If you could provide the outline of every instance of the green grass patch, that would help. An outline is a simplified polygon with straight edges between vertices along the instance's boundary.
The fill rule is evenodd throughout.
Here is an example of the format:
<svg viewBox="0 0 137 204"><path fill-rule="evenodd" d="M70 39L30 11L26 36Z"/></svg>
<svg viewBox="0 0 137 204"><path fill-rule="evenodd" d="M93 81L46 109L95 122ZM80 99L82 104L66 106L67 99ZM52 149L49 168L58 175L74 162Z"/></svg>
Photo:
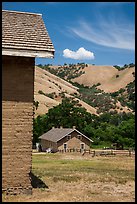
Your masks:
<svg viewBox="0 0 137 204"><path fill-rule="evenodd" d="M68 175L63 176L65 175L61 176L54 176L53 179L54 182L62 181L69 182L76 182L80 180L82 178L79 176L74 176L76 175L72 176Z"/></svg>

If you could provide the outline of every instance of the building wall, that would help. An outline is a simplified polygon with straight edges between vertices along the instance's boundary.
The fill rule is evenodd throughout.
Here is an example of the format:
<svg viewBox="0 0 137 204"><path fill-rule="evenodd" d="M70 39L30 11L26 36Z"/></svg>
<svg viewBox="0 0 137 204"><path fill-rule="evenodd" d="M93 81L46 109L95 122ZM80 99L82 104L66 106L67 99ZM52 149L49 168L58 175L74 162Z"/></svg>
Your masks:
<svg viewBox="0 0 137 204"><path fill-rule="evenodd" d="M85 138L81 135L79 135L75 130L73 133L72 131L71 135L70 133L71 137L72 138L68 139L67 136L58 142L58 148L59 150L63 150L64 148L64 143L68 144L67 145L67 149L71 149L75 148L76 149L80 149L81 147L81 143L84 143L85 150L86 148L87 150L90 149L90 141ZM80 139L79 137L80 136Z"/></svg>
<svg viewBox="0 0 137 204"><path fill-rule="evenodd" d="M33 107L34 85L34 74L35 58L22 57L10 56L3 56L2 59L2 190L8 193L13 194L20 193L24 193L31 194L32 190L31 182L29 174L31 170L32 154L32 139L33 117Z"/></svg>
<svg viewBox="0 0 137 204"><path fill-rule="evenodd" d="M48 141L50 140L41 139L40 143L42 147L42 151L46 151L46 149L50 148L54 151L56 152L58 150L57 147L57 143L56 142Z"/></svg>

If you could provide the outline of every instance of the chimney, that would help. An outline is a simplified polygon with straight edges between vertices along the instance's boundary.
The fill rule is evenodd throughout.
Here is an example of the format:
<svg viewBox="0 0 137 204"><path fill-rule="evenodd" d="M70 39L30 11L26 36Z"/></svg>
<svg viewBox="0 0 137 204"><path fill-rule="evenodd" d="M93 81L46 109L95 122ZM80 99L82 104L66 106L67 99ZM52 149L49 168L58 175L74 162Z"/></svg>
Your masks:
<svg viewBox="0 0 137 204"><path fill-rule="evenodd" d="M64 128L62 127L64 126L60 126L60 129Z"/></svg>
<svg viewBox="0 0 137 204"><path fill-rule="evenodd" d="M76 129L76 126L73 126L73 129Z"/></svg>
<svg viewBox="0 0 137 204"><path fill-rule="evenodd" d="M53 129L55 129L54 125L52 128Z"/></svg>

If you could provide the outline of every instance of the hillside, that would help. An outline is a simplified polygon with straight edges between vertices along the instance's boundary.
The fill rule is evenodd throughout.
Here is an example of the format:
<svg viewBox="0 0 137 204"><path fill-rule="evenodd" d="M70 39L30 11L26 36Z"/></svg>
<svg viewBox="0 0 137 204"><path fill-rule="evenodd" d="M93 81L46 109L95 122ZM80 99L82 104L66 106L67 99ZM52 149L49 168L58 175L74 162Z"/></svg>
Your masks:
<svg viewBox="0 0 137 204"><path fill-rule="evenodd" d="M123 67L119 68L119 66L103 66L86 64L82 63L77 63L79 64L71 64L67 65L65 64L62 66L46 66L43 68L49 71L53 74L60 77L61 78L67 80L67 81L76 82L79 84L83 84L84 86L88 86L90 87L96 84L100 84L101 85L97 87L105 92L111 93L114 92L118 91L120 88L124 88L126 85L134 80L135 66L131 65L127 65Z"/></svg>
<svg viewBox="0 0 137 204"><path fill-rule="evenodd" d="M129 67L120 70L115 67L111 66L103 66L89 65L82 63L77 64L71 64L62 66L58 66L46 65L40 68L41 67L36 66L35 69L34 97L34 100L39 102L37 110L35 110L35 117L40 114L47 113L50 108L57 105L61 102L64 97L71 97L78 101L81 106L86 108L86 110L92 114L98 114L109 111L126 112L132 112L134 108L134 103L135 87L134 83L135 75L135 67Z"/></svg>
<svg viewBox="0 0 137 204"><path fill-rule="evenodd" d="M88 65L88 67L85 67L83 70L85 73L80 76L75 78L76 79L72 79L73 82L78 82L76 83L82 84L86 86L92 86L99 83L102 84L97 87L105 92L110 93L118 91L120 88L124 88L127 84L134 80L134 77L132 73L135 72L135 67L125 69L120 71L114 67L112 66L102 66Z"/></svg>
<svg viewBox="0 0 137 204"><path fill-rule="evenodd" d="M135 67L131 68L129 68L119 71L117 71L117 73L105 83L103 83L99 86L98 87L98 88L103 90L108 93L116 92L116 91L120 90L120 89L125 87L131 82L134 80L134 76L133 74L135 71Z"/></svg>
<svg viewBox="0 0 137 204"><path fill-rule="evenodd" d="M76 79L72 79L73 82L78 82L76 83L82 84L86 86L93 86L95 84L99 84L97 83L103 84L111 80L112 77L113 79L113 76L117 74L118 70L115 68L111 66L100 66L92 65L88 65L88 67L85 67L83 70L84 72L85 73L80 76L75 78Z"/></svg>
<svg viewBox="0 0 137 204"><path fill-rule="evenodd" d="M36 66L35 68L35 72L34 91L34 100L39 102L39 104L37 110L35 110L35 117L40 114L40 115L48 112L48 110L54 106L59 105L57 104L61 103L62 99L64 96L69 97L73 97L73 94L79 94L78 89L78 88L74 86L70 83L52 74L51 73ZM76 100L79 100L79 104L80 104L87 109L88 112L96 114L96 109L92 107L86 103L75 97Z"/></svg>

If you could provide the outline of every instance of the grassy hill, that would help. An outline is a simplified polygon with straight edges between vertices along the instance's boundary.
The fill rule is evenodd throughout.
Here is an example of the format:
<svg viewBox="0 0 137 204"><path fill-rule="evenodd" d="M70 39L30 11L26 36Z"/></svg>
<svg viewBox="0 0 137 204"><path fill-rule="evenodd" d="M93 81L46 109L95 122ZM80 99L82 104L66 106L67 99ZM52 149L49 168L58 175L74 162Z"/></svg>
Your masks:
<svg viewBox="0 0 137 204"><path fill-rule="evenodd" d="M91 113L97 115L106 112L114 111L121 112L134 112L135 108L135 66L127 66L123 68L119 69L119 67L107 66L102 66L90 65L82 63L65 65L61 66L54 66L50 65L40 66L36 66L35 69L34 100L39 103L36 111L35 109L35 117L40 114L47 113L50 108L57 105L61 102L64 97L71 97L79 101L80 106L85 107L87 111Z"/></svg>
<svg viewBox="0 0 137 204"><path fill-rule="evenodd" d="M37 65L35 68L35 72L34 91L34 101L37 102L38 100L38 107L36 111L35 109L35 117L42 114L47 113L49 109L57 105L63 101L61 100L65 97L69 97L74 98L77 100L78 100L80 105L86 108L88 112L96 114L96 109L87 104L83 101L82 101L75 96L75 98L74 95L78 95L79 94L78 90L79 88L64 80L50 73L50 72L40 68Z"/></svg>

